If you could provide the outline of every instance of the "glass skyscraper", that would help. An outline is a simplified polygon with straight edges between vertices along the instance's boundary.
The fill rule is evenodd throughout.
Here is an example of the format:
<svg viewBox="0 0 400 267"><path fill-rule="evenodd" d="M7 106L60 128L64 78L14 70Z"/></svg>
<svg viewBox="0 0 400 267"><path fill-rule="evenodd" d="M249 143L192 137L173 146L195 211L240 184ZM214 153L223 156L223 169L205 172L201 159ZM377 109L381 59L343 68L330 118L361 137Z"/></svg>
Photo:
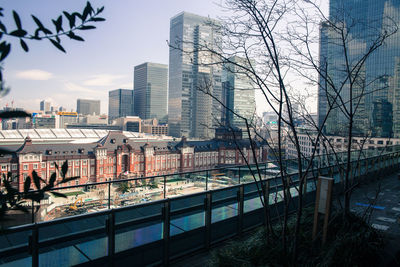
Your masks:
<svg viewBox="0 0 400 267"><path fill-rule="evenodd" d="M134 67L134 103L135 115L139 116L142 119L148 119L157 118L159 121L165 119L167 115L168 79L168 66L164 64L152 63L147 62Z"/></svg>
<svg viewBox="0 0 400 267"><path fill-rule="evenodd" d="M221 118L221 107L218 102L208 95L204 94L201 90L208 90L216 99L221 99L222 87L221 80L222 66L213 64L215 56L201 48L205 45L216 50L219 38L213 26L208 23L211 19L186 12L182 12L171 19L170 24L170 43L171 45L169 53L169 86L168 113L169 135L177 137L185 136L203 138L213 138L215 130Z"/></svg>
<svg viewBox="0 0 400 267"><path fill-rule="evenodd" d="M235 62L241 65L245 65L246 64L244 59L237 57L233 57L228 60L233 63L224 63L222 82L223 86L223 101L228 109L223 109L223 119L228 126L242 128L243 136L248 137L247 128L244 120L228 110L233 111L240 116L247 119L250 127L256 111L255 98L255 90L251 81L244 72L244 71L238 68L234 63Z"/></svg>
<svg viewBox="0 0 400 267"><path fill-rule="evenodd" d="M115 90L109 91L109 114L108 112L110 122L115 119L120 117L133 116L134 114L134 90L126 89L117 89Z"/></svg>
<svg viewBox="0 0 400 267"><path fill-rule="evenodd" d="M78 99L77 100L77 110L76 110L78 114L87 115L91 115L95 114L96 115L100 115L100 100L79 99Z"/></svg>
<svg viewBox="0 0 400 267"><path fill-rule="evenodd" d="M374 42L378 39L380 35L392 31L394 24L400 25L400 2L392 0L330 0L330 20L338 25L342 25L346 28L344 32L346 49L350 69L357 69L357 72L352 72L352 95L350 96L350 88L342 38L326 23L321 23L320 38L320 69L322 74L320 78L318 109L320 127L328 111L328 106L334 99L335 92L333 88L340 89L340 96L345 107L349 108L350 97L353 99L353 108L356 112L354 118L354 135L378 137L400 137L400 30L388 37L382 46L372 53L363 64L357 66L357 62L361 62ZM343 105L334 104L324 127L325 133L335 135L343 135L347 133L350 118L343 112ZM323 76L329 77L326 80Z"/></svg>

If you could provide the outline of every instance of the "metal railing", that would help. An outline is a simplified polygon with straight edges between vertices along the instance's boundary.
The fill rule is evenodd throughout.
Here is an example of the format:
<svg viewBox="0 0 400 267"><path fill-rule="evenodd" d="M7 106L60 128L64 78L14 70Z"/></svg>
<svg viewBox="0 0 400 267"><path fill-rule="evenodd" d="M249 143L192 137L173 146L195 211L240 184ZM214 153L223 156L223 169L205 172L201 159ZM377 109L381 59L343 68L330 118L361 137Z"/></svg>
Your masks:
<svg viewBox="0 0 400 267"><path fill-rule="evenodd" d="M258 186L264 186L267 190L271 214L272 218L281 213L283 208L281 178L270 178L258 183L254 182L243 183L216 189L208 188L208 190L182 196L168 195L168 190L164 192L166 198L131 206L113 208L113 201L107 203L110 208L102 211L84 214L16 227L5 230L0 234L0 264L43 266L52 265L67 266L81 264L86 265L126 264L142 266L149 264L167 264L170 260L200 249L207 249L214 243L238 234L248 229L262 224L264 220L263 208L260 200ZM353 179L362 179L373 173L391 172L398 169L400 161L400 153L395 151L354 160L351 167ZM305 200L309 203L313 202L315 186L313 176L323 175L334 177L336 182L340 182L342 173L340 164L315 168L307 181ZM289 208L294 211L297 195L298 175L294 172L288 175L293 201ZM111 187L111 182L103 183ZM165 187L167 182L163 179Z"/></svg>
<svg viewBox="0 0 400 267"><path fill-rule="evenodd" d="M217 168L147 177L125 179L56 188L50 191L66 194L68 198L52 197L38 204L32 201L29 205L31 216L8 221L8 226L14 226L57 219L82 214L103 211L101 210L128 206L183 195L254 182L253 173L258 178L256 165L252 164L250 168L245 165L229 166ZM333 165L344 164L347 158L346 152L314 156L311 170ZM367 158L380 157L386 154L400 152L400 146L393 146L380 149L357 151L351 153L352 161L358 161ZM269 161L270 162L259 163L258 167L262 175L262 179L268 179L280 174L277 162ZM286 173L297 173L297 159L284 160ZM310 158L303 158L301 163L306 167L310 162Z"/></svg>

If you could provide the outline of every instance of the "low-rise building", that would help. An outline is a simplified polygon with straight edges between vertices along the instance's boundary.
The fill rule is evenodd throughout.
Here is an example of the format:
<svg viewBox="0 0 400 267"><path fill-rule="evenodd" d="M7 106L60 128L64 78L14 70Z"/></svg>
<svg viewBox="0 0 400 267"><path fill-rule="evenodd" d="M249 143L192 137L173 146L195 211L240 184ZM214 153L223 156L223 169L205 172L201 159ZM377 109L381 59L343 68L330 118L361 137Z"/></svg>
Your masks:
<svg viewBox="0 0 400 267"><path fill-rule="evenodd" d="M246 156L249 163L255 163L249 140L222 140L190 141L183 137L180 141L149 139L133 139L119 131L111 131L95 143L71 142L61 142L52 144L44 143L34 143L28 135L22 145L10 145L1 147L16 151L11 155L3 155L0 159L0 175L11 173L13 178L11 183L22 191L25 179L35 170L44 181L48 181L53 173L56 173L58 182L61 178L56 169L56 165L62 166L63 162L68 161L68 177L79 176L80 178L70 182L66 185L79 185L129 177L144 177L191 171L209 169L219 166L241 164L245 163L238 148L242 149L242 153ZM254 141L255 150L258 162L266 161L266 155L263 151L267 149L259 143Z"/></svg>

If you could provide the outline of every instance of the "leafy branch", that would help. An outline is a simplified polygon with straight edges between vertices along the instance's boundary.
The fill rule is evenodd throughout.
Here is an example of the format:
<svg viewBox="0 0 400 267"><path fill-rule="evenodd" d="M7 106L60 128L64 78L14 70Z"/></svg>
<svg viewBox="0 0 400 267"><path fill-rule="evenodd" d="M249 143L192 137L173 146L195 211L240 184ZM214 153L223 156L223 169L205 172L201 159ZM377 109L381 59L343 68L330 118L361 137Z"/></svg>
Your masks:
<svg viewBox="0 0 400 267"><path fill-rule="evenodd" d="M4 37L18 38L22 49L26 52L29 52L29 47L27 41L38 41L47 40L54 46L62 52L67 53L61 43L62 37L66 36L73 40L80 41L85 41L82 37L76 34L77 31L91 30L96 28L93 23L104 21L106 20L99 16L104 10L104 6L95 10L88 1L86 5L81 13L77 12L69 13L65 11L55 19L51 19L53 31L48 28L35 15L31 15L32 18L37 27L34 31L30 33L25 29L24 29L19 15L14 9L12 12L13 18L16 26L9 30L0 19L0 65L11 52L11 43ZM2 73L2 67L0 66L0 90L4 95L8 91L4 84ZM5 17L3 13L4 9L0 6L0 18ZM64 23L66 21L69 23Z"/></svg>
<svg viewBox="0 0 400 267"><path fill-rule="evenodd" d="M61 167L61 168L55 163L56 172L52 173L48 181L39 176L36 171L32 172L31 176L26 177L23 188L23 192L19 192L18 189L14 188L11 184L12 178L11 171L7 175L3 175L3 179L4 191L0 191L0 222L8 210L15 209L23 211L28 213L28 209L23 205L29 200L39 203L45 198L45 193L48 192L57 197L62 197L66 198L66 195L56 192L51 191L55 187L69 182L80 177L67 177L68 167L68 161L66 160ZM57 181L57 171L62 180ZM36 191L31 189L32 181L34 186L36 187Z"/></svg>

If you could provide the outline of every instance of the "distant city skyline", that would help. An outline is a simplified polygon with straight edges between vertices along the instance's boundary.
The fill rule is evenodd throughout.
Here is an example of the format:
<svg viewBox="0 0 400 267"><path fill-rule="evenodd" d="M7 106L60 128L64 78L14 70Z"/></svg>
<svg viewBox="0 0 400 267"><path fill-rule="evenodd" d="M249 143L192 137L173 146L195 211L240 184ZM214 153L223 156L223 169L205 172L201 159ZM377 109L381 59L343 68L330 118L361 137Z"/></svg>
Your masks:
<svg viewBox="0 0 400 267"><path fill-rule="evenodd" d="M156 62L168 64L168 55L169 23L171 17L184 10L206 16L215 17L223 14L215 4L222 1L206 0L200 1L188 1L174 0L170 1L154 0L140 2L124 0L113 3L103 0L91 2L94 7L106 6L103 15L107 21L94 24L98 29L90 31L82 31L78 34L86 40L82 43L66 39L62 40L67 54L62 53L47 42L29 42L30 51L26 54L21 48L17 39L13 42L12 51L5 61L4 68L4 77L7 84L12 89L8 95L0 99L0 106L12 105L32 110L38 110L40 100L46 100L56 106L64 106L67 110L76 109L76 98L95 98L101 100L101 113L108 113L108 91L114 88L126 88L133 89L133 71L135 66L145 62ZM65 10L69 12L82 10L85 5L85 1L60 1L41 0L33 2L27 1L8 1L2 4L5 16L2 21L11 28L15 25L12 16L12 10L16 10L20 15L22 22L28 29L32 29L34 24L30 15L35 14L49 28L53 27L51 19L55 18Z"/></svg>
<svg viewBox="0 0 400 267"><path fill-rule="evenodd" d="M91 3L95 7L106 6L103 15L107 21L95 24L97 29L90 31L83 31L79 33L86 41L79 42L62 39L67 54L60 52L48 42L29 42L29 53L25 53L20 46L18 38L12 42L12 51L5 61L3 74L7 85L12 89L7 96L0 98L0 107L9 106L22 107L28 110L37 110L41 100L50 101L54 107L61 106L66 110L75 110L76 98L95 98L101 100L101 113L106 114L108 110L108 91L114 88L127 88L132 89L133 82L132 78L134 66L146 62L156 62L168 65L168 47L170 18L183 11L213 18L230 15L220 7L224 0L212 0L192 1L172 0L166 1L158 0L138 1L121 0L116 3L99 0ZM35 1L22 0L18 1L7 1L0 6L4 8L2 22L11 28L15 25L12 15L12 10L17 10L25 27L31 30L35 27L30 14L37 16L49 28L53 28L51 20L61 14L63 10L70 12L82 10L85 5L85 1L62 1L40 0ZM260 92L255 92L257 108L257 112L260 116L264 110L269 110ZM321 0L322 8L326 10L328 1Z"/></svg>

